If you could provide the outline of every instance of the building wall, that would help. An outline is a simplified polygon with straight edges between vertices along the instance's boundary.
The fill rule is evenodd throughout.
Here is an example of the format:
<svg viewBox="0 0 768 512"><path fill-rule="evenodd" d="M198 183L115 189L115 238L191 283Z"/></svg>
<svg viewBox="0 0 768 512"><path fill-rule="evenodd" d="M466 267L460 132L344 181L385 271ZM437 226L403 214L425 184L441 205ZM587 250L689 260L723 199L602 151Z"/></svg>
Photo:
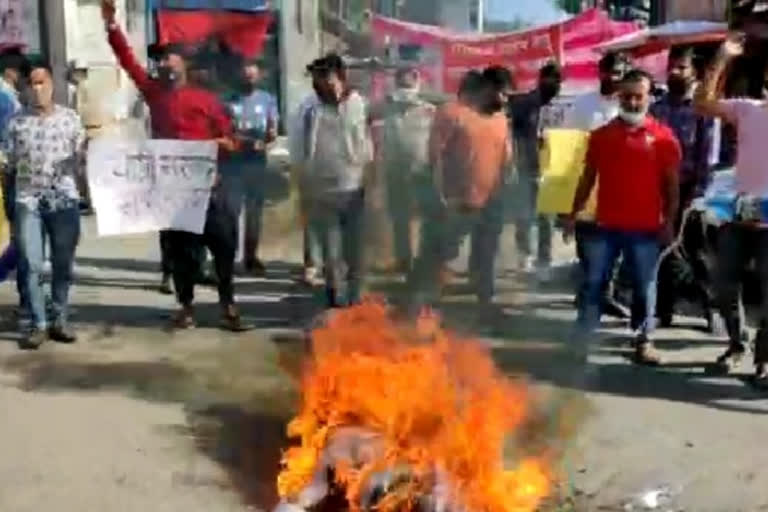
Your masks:
<svg viewBox="0 0 768 512"><path fill-rule="evenodd" d="M283 115L291 119L297 108L308 94L312 92L311 85L305 73L306 65L320 55L320 41L319 0L282 0L280 8L280 67L283 103Z"/></svg>
<svg viewBox="0 0 768 512"><path fill-rule="evenodd" d="M470 23L470 19L471 5L478 0L407 0L401 9L401 17L408 21L442 26L448 28L459 31L469 31L474 30Z"/></svg>
<svg viewBox="0 0 768 512"><path fill-rule="evenodd" d="M677 20L699 20L726 21L726 15L728 0L664 0L665 7L665 21L669 22Z"/></svg>
<svg viewBox="0 0 768 512"><path fill-rule="evenodd" d="M99 3L91 0L64 0L64 11L66 38L66 62L77 60L88 66L89 74L85 89L86 100L80 113L86 126L103 126L107 131L112 127L124 129L129 126L132 134L144 136L143 121L135 119L136 115L143 115L142 104L137 91L127 75L121 71L107 42ZM140 61L146 62L146 29L147 25L145 0L117 0L117 18Z"/></svg>

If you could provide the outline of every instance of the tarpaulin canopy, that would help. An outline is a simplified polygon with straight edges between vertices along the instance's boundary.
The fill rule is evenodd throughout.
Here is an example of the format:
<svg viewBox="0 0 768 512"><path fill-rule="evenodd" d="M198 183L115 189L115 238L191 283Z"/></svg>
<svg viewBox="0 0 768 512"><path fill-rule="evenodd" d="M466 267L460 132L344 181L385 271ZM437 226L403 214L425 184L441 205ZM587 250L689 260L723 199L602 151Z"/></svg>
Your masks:
<svg viewBox="0 0 768 512"><path fill-rule="evenodd" d="M268 12L256 13L250 13L215 10L170 10L160 10L157 14L158 42L162 44L173 43L199 44L213 37L218 38L234 51L246 57L255 57L261 55L269 28L273 20L272 14Z"/></svg>
<svg viewBox="0 0 768 512"><path fill-rule="evenodd" d="M398 44L418 45L432 50L434 59L423 66L431 69L425 74L434 77L432 85L438 89L447 92L455 92L461 76L470 69L484 67L490 64L504 65L514 72L518 88L525 90L534 86L539 68L548 61L557 61L563 66L566 92L572 93L591 88L597 85L597 62L600 56L592 50L594 46L617 36L637 31L639 27L635 23L619 22L613 20L601 9L592 9L561 23L548 25L522 31L498 34L466 34L431 26L405 22L381 16L374 16L372 22L372 36L377 47Z"/></svg>
<svg viewBox="0 0 768 512"><path fill-rule="evenodd" d="M627 51L636 56L642 56L652 54L676 45L710 43L723 41L727 34L728 28L727 24L707 21L687 20L681 20L670 23L646 29L609 40L600 44L596 49L602 52L615 51Z"/></svg>

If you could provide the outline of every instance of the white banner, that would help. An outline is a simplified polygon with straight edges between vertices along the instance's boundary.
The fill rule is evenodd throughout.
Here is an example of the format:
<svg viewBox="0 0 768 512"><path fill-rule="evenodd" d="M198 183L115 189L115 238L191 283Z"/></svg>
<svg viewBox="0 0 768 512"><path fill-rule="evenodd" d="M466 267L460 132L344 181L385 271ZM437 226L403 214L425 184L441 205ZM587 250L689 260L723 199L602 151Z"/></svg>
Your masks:
<svg viewBox="0 0 768 512"><path fill-rule="evenodd" d="M217 166L217 144L211 141L150 140L137 141L104 138L90 140L88 152L87 174L93 206L96 210L98 233L102 236L143 233L171 229L201 234L204 228L210 193Z"/></svg>

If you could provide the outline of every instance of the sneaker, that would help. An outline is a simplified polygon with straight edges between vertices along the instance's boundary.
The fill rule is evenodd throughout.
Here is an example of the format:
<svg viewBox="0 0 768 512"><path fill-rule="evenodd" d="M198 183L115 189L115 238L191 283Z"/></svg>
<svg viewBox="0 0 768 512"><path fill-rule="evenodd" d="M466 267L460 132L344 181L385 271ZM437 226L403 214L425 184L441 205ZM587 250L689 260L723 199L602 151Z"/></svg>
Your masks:
<svg viewBox="0 0 768 512"><path fill-rule="evenodd" d="M314 287L318 286L323 283L320 278L318 269L315 267L306 267L303 272L301 282L305 285L309 287Z"/></svg>
<svg viewBox="0 0 768 512"><path fill-rule="evenodd" d="M535 259L531 256L519 256L516 270L521 273L531 273L535 272L536 268Z"/></svg>
<svg viewBox="0 0 768 512"><path fill-rule="evenodd" d="M645 335L640 335L636 341L634 359L635 364L643 366L659 366L661 363L661 357L654 347L652 342Z"/></svg>
<svg viewBox="0 0 768 512"><path fill-rule="evenodd" d="M266 269L264 264L258 259L250 261L244 263L245 272L255 277L261 278L266 277Z"/></svg>
<svg viewBox="0 0 768 512"><path fill-rule="evenodd" d="M39 329L35 328L30 330L26 336L19 343L19 348L23 350L36 350L40 348L48 339L46 333L44 329Z"/></svg>
<svg viewBox="0 0 768 512"><path fill-rule="evenodd" d="M171 283L171 275L167 274L168 275L164 274L161 279L161 282L159 286L159 292L164 295L172 295L173 291Z"/></svg>
<svg viewBox="0 0 768 512"><path fill-rule="evenodd" d="M77 337L75 333L65 327L60 325L57 325L50 328L48 332L48 337L52 340L60 343L69 344L75 343L77 341Z"/></svg>
<svg viewBox="0 0 768 512"><path fill-rule="evenodd" d="M550 265L539 265L536 271L536 277L539 282L544 283L549 283L553 281L554 277L554 271Z"/></svg>
<svg viewBox="0 0 768 512"><path fill-rule="evenodd" d="M740 366L746 354L746 347L742 344L731 344L727 350L717 359L711 370L712 370L720 374L729 374Z"/></svg>
<svg viewBox="0 0 768 512"><path fill-rule="evenodd" d="M761 390L768 391L768 364L762 363L756 364L756 372L754 378L754 382L755 386Z"/></svg>

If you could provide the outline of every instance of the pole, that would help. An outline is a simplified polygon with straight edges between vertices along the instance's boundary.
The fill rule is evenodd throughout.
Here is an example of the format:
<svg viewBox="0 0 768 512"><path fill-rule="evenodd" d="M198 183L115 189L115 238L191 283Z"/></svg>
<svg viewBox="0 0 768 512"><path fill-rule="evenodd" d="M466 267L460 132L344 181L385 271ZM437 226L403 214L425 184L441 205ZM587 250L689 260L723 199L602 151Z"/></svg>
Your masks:
<svg viewBox="0 0 768 512"><path fill-rule="evenodd" d="M485 0L477 0L477 32L482 33L484 32L485 18Z"/></svg>
<svg viewBox="0 0 768 512"><path fill-rule="evenodd" d="M40 6L42 10L42 14L44 41L44 51L53 72L54 86L54 99L57 103L67 105L68 93L66 82L67 63L66 42L66 31L64 5L64 1L52 1L40 0Z"/></svg>

